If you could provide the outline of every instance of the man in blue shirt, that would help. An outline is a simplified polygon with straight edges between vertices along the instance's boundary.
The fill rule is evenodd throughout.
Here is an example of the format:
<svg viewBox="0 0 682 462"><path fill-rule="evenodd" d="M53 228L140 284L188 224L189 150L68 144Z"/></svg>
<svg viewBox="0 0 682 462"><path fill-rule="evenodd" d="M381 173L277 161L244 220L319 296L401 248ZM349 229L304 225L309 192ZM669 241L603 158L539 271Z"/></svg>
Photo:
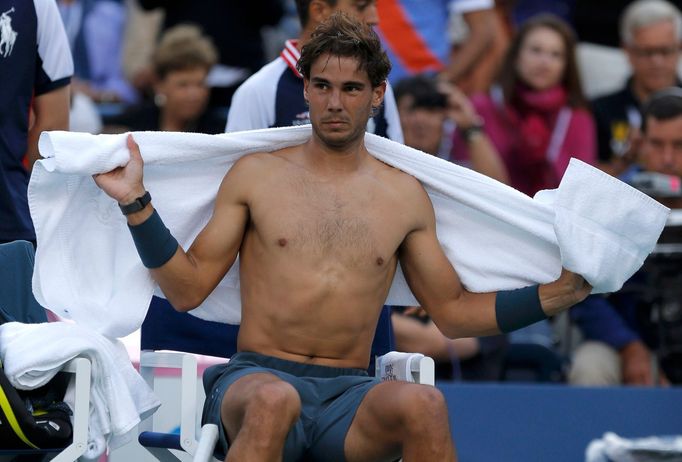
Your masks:
<svg viewBox="0 0 682 462"><path fill-rule="evenodd" d="M30 169L38 157L38 137L43 130L68 130L70 77L73 73L73 65L65 32L54 0L0 0L0 243L21 239L35 242L35 235L28 208L27 189ZM23 163L27 157L28 170ZM33 117L29 117L31 108Z"/></svg>

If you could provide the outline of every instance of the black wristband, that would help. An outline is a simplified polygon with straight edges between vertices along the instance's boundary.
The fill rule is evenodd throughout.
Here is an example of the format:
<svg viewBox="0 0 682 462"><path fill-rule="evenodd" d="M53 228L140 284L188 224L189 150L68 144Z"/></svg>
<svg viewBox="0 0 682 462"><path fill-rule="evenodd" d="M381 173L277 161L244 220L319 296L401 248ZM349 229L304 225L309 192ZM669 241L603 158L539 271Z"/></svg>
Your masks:
<svg viewBox="0 0 682 462"><path fill-rule="evenodd" d="M132 203L124 205L119 204L119 207L124 215L128 215L142 210L151 201L151 197L150 192L146 191L143 195L135 199Z"/></svg>
<svg viewBox="0 0 682 462"><path fill-rule="evenodd" d="M173 237L168 229L162 221L155 209L151 216L141 224L132 226L128 226L134 241L136 248L144 266L148 268L157 268L161 266L171 259L177 250L178 244L177 240Z"/></svg>
<svg viewBox="0 0 682 462"><path fill-rule="evenodd" d="M461 136L466 142L470 142L475 136L481 134L483 130L483 124L474 124L464 129L460 129Z"/></svg>
<svg viewBox="0 0 682 462"><path fill-rule="evenodd" d="M505 333L513 331L547 318L547 316L542 309L539 296L539 285L534 285L520 289L505 291L500 291L496 294L495 307L497 323L500 330Z"/></svg>

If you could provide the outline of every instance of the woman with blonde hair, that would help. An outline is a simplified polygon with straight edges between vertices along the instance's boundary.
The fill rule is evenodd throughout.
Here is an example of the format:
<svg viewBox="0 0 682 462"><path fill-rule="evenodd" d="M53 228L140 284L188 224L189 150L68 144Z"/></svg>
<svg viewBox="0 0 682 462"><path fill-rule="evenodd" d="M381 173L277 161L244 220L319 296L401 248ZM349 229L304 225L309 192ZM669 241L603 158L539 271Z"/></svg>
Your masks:
<svg viewBox="0 0 682 462"><path fill-rule="evenodd" d="M136 131L147 130L198 132L211 134L222 133L225 125L225 119L207 111L209 91L206 81L209 71L217 61L217 51L210 39L202 35L201 29L193 25L179 25L165 31L153 56L154 84L154 101L105 120L109 132L113 131L132 130Z"/></svg>

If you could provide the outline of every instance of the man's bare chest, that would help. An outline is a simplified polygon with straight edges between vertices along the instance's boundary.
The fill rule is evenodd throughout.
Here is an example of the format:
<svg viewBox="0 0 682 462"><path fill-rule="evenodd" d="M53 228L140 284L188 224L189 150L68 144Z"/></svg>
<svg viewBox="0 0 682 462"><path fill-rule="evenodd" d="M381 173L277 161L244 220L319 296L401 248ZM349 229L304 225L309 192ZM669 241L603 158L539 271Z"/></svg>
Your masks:
<svg viewBox="0 0 682 462"><path fill-rule="evenodd" d="M299 178L289 178L272 187L268 194L260 195L251 206L251 217L254 228L266 245L284 248L301 256L333 257L339 260L354 265L366 263L373 265L387 261L394 255L404 234L399 208L379 186L360 182L336 183L315 182Z"/></svg>

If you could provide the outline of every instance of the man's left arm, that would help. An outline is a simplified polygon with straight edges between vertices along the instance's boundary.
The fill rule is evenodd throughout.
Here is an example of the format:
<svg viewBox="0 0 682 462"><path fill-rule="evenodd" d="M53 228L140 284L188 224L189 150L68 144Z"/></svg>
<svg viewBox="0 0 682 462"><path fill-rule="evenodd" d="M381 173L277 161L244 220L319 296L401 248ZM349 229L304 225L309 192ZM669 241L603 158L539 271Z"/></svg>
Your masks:
<svg viewBox="0 0 682 462"><path fill-rule="evenodd" d="M26 155L31 170L35 161L39 159L38 140L41 132L45 130L68 130L69 126L70 91L70 80L74 71L74 67L68 41L62 20L55 2L51 1L36 2L36 14L38 23L37 36L37 63L34 79L34 98L32 108L35 115L35 120L28 133L28 143Z"/></svg>
<svg viewBox="0 0 682 462"><path fill-rule="evenodd" d="M464 76L470 72L489 49L492 44L495 37L496 26L494 9L491 7L465 12L463 16L469 30L469 35L464 43L458 49L454 58L451 57L449 64L444 72L444 76L452 83L456 83Z"/></svg>
<svg viewBox="0 0 682 462"><path fill-rule="evenodd" d="M38 149L38 140L42 131L51 130L69 130L70 85L66 85L35 97L32 108L35 115L35 120L28 133L28 142L26 155L28 159L30 169L32 169L33 165L40 157Z"/></svg>
<svg viewBox="0 0 682 462"><path fill-rule="evenodd" d="M441 331L450 338L492 335L517 329L559 313L585 298L592 289L581 276L564 269L556 281L513 291L502 291L495 293L471 293L464 288L455 270L444 253L436 236L434 212L428 196L420 186L421 195L411 200L410 210L416 211L415 226L404 240L399 251L400 263L409 286L422 307L427 311Z"/></svg>

